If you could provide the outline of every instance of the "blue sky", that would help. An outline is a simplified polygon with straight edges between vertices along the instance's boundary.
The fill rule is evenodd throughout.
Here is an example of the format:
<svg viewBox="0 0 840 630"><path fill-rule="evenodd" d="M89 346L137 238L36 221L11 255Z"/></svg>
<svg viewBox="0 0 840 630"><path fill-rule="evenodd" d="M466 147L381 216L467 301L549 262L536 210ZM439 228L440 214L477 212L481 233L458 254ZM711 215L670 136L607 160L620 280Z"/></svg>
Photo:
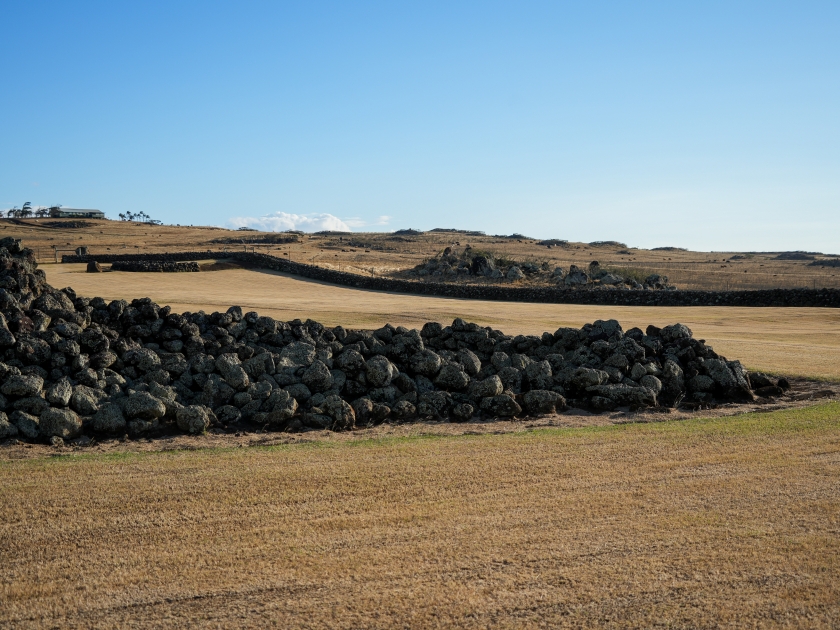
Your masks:
<svg viewBox="0 0 840 630"><path fill-rule="evenodd" d="M708 250L811 250L840 253L840 3L450 2L399 3L161 2L81 2L3 3L0 9L4 45L0 52L0 209L24 203L102 208L108 215L143 211L167 223L317 228L347 225L356 230L450 227L575 240L617 240L644 247L673 245Z"/></svg>

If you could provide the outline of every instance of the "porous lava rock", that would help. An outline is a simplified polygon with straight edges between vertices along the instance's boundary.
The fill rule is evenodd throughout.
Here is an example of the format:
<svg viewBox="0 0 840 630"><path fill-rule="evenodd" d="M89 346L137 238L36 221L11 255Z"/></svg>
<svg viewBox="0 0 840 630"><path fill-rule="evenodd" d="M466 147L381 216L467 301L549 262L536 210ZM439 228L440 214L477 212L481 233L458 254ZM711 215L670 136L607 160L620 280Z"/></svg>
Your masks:
<svg viewBox="0 0 840 630"><path fill-rule="evenodd" d="M148 436L181 432L195 434L210 430L240 430L244 426L281 431L314 429L344 431L385 422L410 422L417 418L468 421L477 416L502 418L563 412L568 406L597 411L675 406L694 408L783 396L790 384L763 374L748 374L739 362L720 356L682 324L624 331L616 320L598 320L579 329L565 327L538 335L510 335L457 318L449 326L430 321L419 330L387 325L375 330L331 328L312 320L281 321L233 306L224 312L176 312L147 298L109 301L79 296L70 288L58 290L48 285L30 250L14 239L0 239L0 439L65 440L86 436ZM499 271L490 258L475 256L470 263L480 273ZM563 280L600 273L592 264L588 270L574 269L555 275ZM541 272L522 264L523 274Z"/></svg>

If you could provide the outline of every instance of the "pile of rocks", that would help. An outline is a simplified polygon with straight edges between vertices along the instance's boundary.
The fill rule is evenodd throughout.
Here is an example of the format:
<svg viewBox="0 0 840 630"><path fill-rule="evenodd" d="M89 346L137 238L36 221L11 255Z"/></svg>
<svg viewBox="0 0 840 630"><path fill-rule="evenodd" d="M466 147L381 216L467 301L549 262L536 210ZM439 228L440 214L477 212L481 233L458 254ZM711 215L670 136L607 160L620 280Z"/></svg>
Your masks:
<svg viewBox="0 0 840 630"><path fill-rule="evenodd" d="M580 329L564 328L538 336L514 336L457 319L449 327L429 322L419 330L387 325L375 331L328 328L312 320L282 322L233 306L223 313L176 313L145 298L129 301L80 298L69 288L58 291L48 285L33 256L14 239L2 239L0 249L0 438L59 441L93 435L144 436L175 432L200 433L212 426L234 431L246 424L277 430L327 429L344 430L394 419L441 418L463 422L479 415L501 417L559 412L569 406L599 411L751 400L756 396L779 396L787 384L746 372L738 361L726 361L683 325L623 331L617 321L598 321Z"/></svg>
<svg viewBox="0 0 840 630"><path fill-rule="evenodd" d="M613 270L603 269L598 261L592 261L586 270L571 264L568 271L560 267L556 267L552 273L558 285L568 288L628 288L638 290L676 290L675 286L671 285L667 276L656 274L648 274L641 282L635 278L623 275Z"/></svg>
<svg viewBox="0 0 840 630"><path fill-rule="evenodd" d="M199 272L200 268L199 264L193 261L187 262L158 261L114 261L111 266L111 271L138 272Z"/></svg>
<svg viewBox="0 0 840 630"><path fill-rule="evenodd" d="M559 266L552 268L548 263L518 262L505 259L497 259L486 253L475 253L468 247L460 255L454 252L451 247L447 247L440 256L430 259L408 271L408 275L439 281L473 278L481 278L500 281L517 281L529 278L534 281L570 290L617 289L654 290L677 290L670 284L667 275L651 274L638 279L601 267L599 261L592 261L585 269L572 264L568 269Z"/></svg>

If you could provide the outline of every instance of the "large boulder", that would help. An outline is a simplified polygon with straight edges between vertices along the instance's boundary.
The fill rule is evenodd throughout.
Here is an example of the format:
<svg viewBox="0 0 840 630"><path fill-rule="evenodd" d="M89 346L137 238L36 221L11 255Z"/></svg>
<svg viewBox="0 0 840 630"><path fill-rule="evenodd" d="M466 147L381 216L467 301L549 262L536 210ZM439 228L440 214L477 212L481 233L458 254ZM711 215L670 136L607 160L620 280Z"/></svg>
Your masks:
<svg viewBox="0 0 840 630"><path fill-rule="evenodd" d="M18 430L16 426L10 422L8 416L4 412L0 412L0 439L4 439L17 436L18 434Z"/></svg>
<svg viewBox="0 0 840 630"><path fill-rule="evenodd" d="M523 271L517 266L511 266L506 274L506 278L509 280L515 280L513 281L524 279L525 275Z"/></svg>
<svg viewBox="0 0 840 630"><path fill-rule="evenodd" d="M550 414L564 409L566 405L564 397L558 393L553 391L536 389L525 393L522 398L526 411L531 414Z"/></svg>
<svg viewBox="0 0 840 630"><path fill-rule="evenodd" d="M106 393L102 390L84 385L78 385L73 388L73 393L70 399L70 407L78 413L84 416L94 415L98 410L100 402L107 397Z"/></svg>
<svg viewBox="0 0 840 630"><path fill-rule="evenodd" d="M367 361L365 367L365 374L368 384L374 388L385 387L389 386L394 378L399 374L399 371L385 356L377 355Z"/></svg>
<svg viewBox="0 0 840 630"><path fill-rule="evenodd" d="M481 410L491 416L504 417L514 416L519 414L523 411L516 401L511 396L504 394L488 397L481 400Z"/></svg>
<svg viewBox="0 0 840 630"><path fill-rule="evenodd" d="M29 439L34 439L38 437L40 433L39 421L39 417L20 411L14 411L9 416L9 420L18 430L21 435Z"/></svg>
<svg viewBox="0 0 840 630"><path fill-rule="evenodd" d="M430 378L435 376L442 366L443 362L442 358L435 352L425 349L411 356L411 367L416 373Z"/></svg>
<svg viewBox="0 0 840 630"><path fill-rule="evenodd" d="M251 384L248 375L242 366L239 357L235 354L229 353L219 355L216 360L216 368L229 386L236 390L244 390Z"/></svg>
<svg viewBox="0 0 840 630"><path fill-rule="evenodd" d="M40 376L23 374L7 376L6 379L0 387L0 392L7 396L16 396L21 397L36 396L40 394L44 384L44 380Z"/></svg>
<svg viewBox="0 0 840 630"><path fill-rule="evenodd" d="M434 381L435 385L444 389L457 391L465 389L470 384L470 378L466 373L461 365L456 363L447 363L443 365Z"/></svg>
<svg viewBox="0 0 840 630"><path fill-rule="evenodd" d="M317 355L315 346L304 342L292 342L281 351L278 366L282 368L293 367L307 367L315 361Z"/></svg>
<svg viewBox="0 0 840 630"><path fill-rule="evenodd" d="M284 426L294 415L298 408L297 401L285 390L278 389L273 391L266 404L270 404L271 408L268 414L267 420L270 425L279 426Z"/></svg>
<svg viewBox="0 0 840 630"><path fill-rule="evenodd" d="M301 377L302 382L313 392L325 392L333 387L333 377L327 365L317 358L303 373Z"/></svg>
<svg viewBox="0 0 840 630"><path fill-rule="evenodd" d="M69 409L63 409L51 408L41 413L39 425L41 435L45 437L59 437L63 439L71 439L81 435L82 427L82 422L78 415L73 411Z"/></svg>
<svg viewBox="0 0 840 630"><path fill-rule="evenodd" d="M206 407L199 405L190 405L177 410L177 425L180 430L192 434L204 433L210 425L210 416Z"/></svg>
<svg viewBox="0 0 840 630"><path fill-rule="evenodd" d="M331 428L336 431L350 430L354 428L355 424L355 413L351 405L336 395L328 396L322 406L324 413L328 415L333 421Z"/></svg>
<svg viewBox="0 0 840 630"><path fill-rule="evenodd" d="M52 406L65 407L69 405L73 390L72 386L66 377L57 381L50 385L45 394L45 398Z"/></svg>
<svg viewBox="0 0 840 630"><path fill-rule="evenodd" d="M117 403L104 403L99 409L93 417L92 422L93 432L115 435L121 435L125 432L127 425L122 409Z"/></svg>
<svg viewBox="0 0 840 630"><path fill-rule="evenodd" d="M154 420L163 417L166 412L166 408L163 402L158 399L147 392L137 392L126 397L123 407L125 414L129 419Z"/></svg>

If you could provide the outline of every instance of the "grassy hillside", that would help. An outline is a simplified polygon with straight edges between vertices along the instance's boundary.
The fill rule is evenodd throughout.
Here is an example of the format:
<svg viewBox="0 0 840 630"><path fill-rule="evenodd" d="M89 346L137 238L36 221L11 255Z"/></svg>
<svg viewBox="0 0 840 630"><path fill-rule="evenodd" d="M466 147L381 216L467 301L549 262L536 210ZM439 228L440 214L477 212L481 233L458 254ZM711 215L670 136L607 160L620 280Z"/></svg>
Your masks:
<svg viewBox="0 0 840 630"><path fill-rule="evenodd" d="M450 247L457 253L468 247L508 260L567 267L572 264L585 267L595 259L606 268L622 271L623 275L643 278L650 273L665 274L680 289L735 289L840 287L840 268L811 266L811 260L777 259L777 253L756 254L729 252L693 252L675 248L649 250L632 248L613 242L592 244L557 241L549 249L540 238L516 238L449 232L427 232L419 234L366 233L288 235L195 226L150 225L142 223L103 220L65 221L50 219L2 220L0 224L0 236L16 236L39 253L39 260L48 261L81 245L88 246L91 253L128 253L188 250L213 250L254 248L258 252L290 257L294 260L362 274L387 274L411 268ZM817 256L830 262L838 259Z"/></svg>

